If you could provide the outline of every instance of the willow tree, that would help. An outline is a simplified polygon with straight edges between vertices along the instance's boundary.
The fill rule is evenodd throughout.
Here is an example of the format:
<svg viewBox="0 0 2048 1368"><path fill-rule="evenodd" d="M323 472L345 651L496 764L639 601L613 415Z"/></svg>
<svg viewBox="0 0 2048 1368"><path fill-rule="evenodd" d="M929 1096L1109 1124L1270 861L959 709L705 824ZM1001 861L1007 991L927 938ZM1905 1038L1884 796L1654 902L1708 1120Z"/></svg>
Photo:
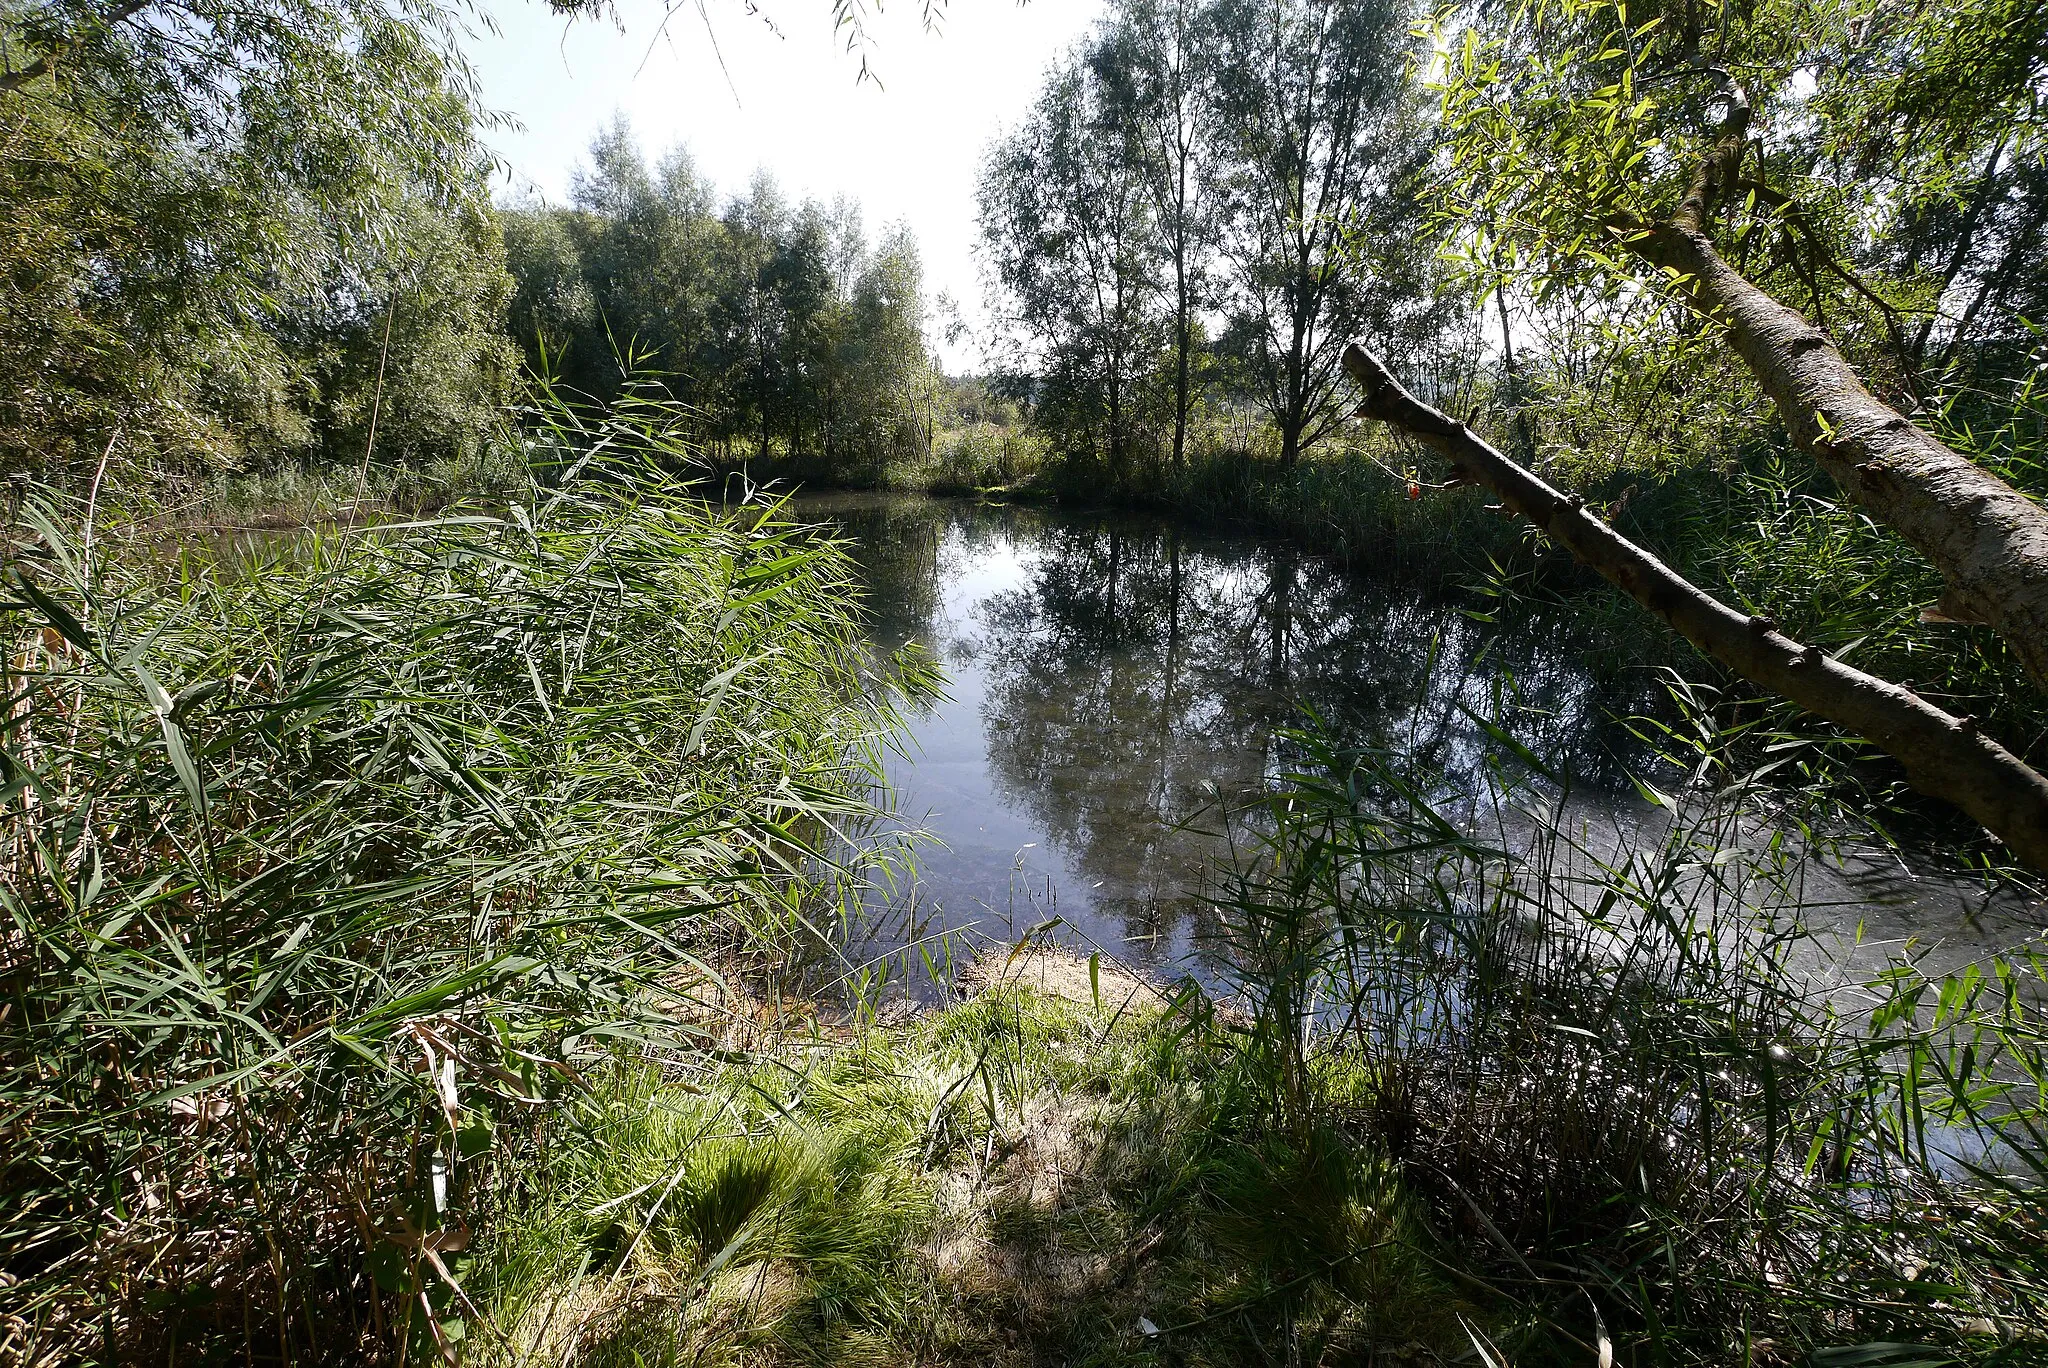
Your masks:
<svg viewBox="0 0 2048 1368"><path fill-rule="evenodd" d="M486 201L472 80L456 55L445 11L413 0L52 0L0 16L0 250L0 441L6 463L51 468L94 461L113 441L236 458L253 447L304 448L325 418L303 395L333 383L354 388L365 336L415 339L446 358L454 337L433 332L431 310L404 329L396 316L448 274L450 250L468 253L456 276L491 270L496 238L480 224ZM474 351L465 365L489 369Z"/></svg>
<svg viewBox="0 0 2048 1368"><path fill-rule="evenodd" d="M1562 4L1479 11L1446 37L1445 111L1454 169L1445 204L1464 227L1476 270L1505 272L1536 291L1589 285L1616 297L1651 292L1726 341L1770 400L1789 435L1861 508L1921 552L1946 582L1935 614L1995 628L2034 680L2048 682L2048 511L1915 418L1928 378L1919 370L1931 340L1952 358L2016 336L2021 320L1987 313L1994 299L2013 309L2040 289L2038 177L2024 171L2048 150L2039 92L2048 78L2048 11L2008 0L1903 9L1875 0L1723 5L1693 1L1629 9L1613 0L1567 0Z"/></svg>
<svg viewBox="0 0 2048 1368"><path fill-rule="evenodd" d="M1184 465L1196 374L1213 217L1208 166L1213 63L1208 30L1199 0L1125 0L1114 10L1090 52L1090 68L1104 88L1115 121L1136 158L1135 168L1148 197L1154 254L1166 268L1171 335L1172 436L1171 463L1176 470Z"/></svg>
<svg viewBox="0 0 2048 1368"><path fill-rule="evenodd" d="M594 138L587 161L572 178L572 207L521 206L503 214L515 282L510 324L532 363L586 394L609 399L622 383L621 354L629 351L693 408L703 437L736 451L823 455L839 475L861 474L897 445L924 447L929 420L930 365L924 341L924 305L915 244L907 231L893 230L871 243L853 205L789 204L765 175L725 201L678 147L650 165L628 126L616 122Z"/></svg>
<svg viewBox="0 0 2048 1368"><path fill-rule="evenodd" d="M1112 482L1128 483L1142 426L1144 391L1163 332L1151 248L1155 238L1144 172L1145 156L1128 113L1085 52L1076 52L1054 69L1025 122L997 145L983 170L979 191L980 230L999 291L998 307L1024 340L1024 363L1039 376L1039 419L1072 445L1103 452Z"/></svg>
<svg viewBox="0 0 2048 1368"><path fill-rule="evenodd" d="M1207 14L1215 60L1211 119L1219 226L1217 238L1229 334L1256 381L1257 396L1279 432L1282 466L1289 466L1342 420L1340 352L1361 332L1380 341L1412 293L1385 278L1393 261L1432 255L1420 238L1415 178L1428 152L1409 75L1414 50L1409 7L1399 0L1217 0ZM1370 243L1383 260L1365 268L1355 249ZM1411 259L1400 274L1417 274L1420 263Z"/></svg>

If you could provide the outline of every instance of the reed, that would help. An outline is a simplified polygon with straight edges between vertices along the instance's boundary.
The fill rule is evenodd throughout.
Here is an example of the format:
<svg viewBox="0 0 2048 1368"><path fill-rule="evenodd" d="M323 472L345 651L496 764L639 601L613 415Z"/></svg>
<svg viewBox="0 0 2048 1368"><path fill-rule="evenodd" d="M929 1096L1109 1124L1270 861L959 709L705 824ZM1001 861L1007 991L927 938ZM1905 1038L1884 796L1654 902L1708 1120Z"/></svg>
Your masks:
<svg viewBox="0 0 2048 1368"><path fill-rule="evenodd" d="M1761 825L1745 791L1658 801L1650 821L1602 846L1574 833L1571 796L1500 728L1488 726L1498 757L1487 793L1447 795L1394 756L1338 751L1310 732L1288 738L1293 764L1243 829L1255 850L1215 895L1219 932L1243 974L1242 1049L1257 1062L1274 1124L1292 1130L1327 1124L1394 1162L1405 1186L1429 1204L1442 1246L1466 1251L1460 1281L1488 1306L1499 1349L1517 1363L1586 1362L1612 1353L1622 1363L2033 1362L2048 1348L2047 1037L2042 1009L2048 965L2028 947L1936 977L1903 945L1875 976L1848 973L1845 944L1805 925L1811 846Z"/></svg>
<svg viewBox="0 0 2048 1368"><path fill-rule="evenodd" d="M29 500L6 574L0 912L0 1265L8 1284L7 1352L21 1361L192 1359L225 1347L252 1361L346 1360L389 1351L417 1363L453 1353L474 1311L462 1280L504 1188L524 1166L547 1163L561 1108L616 1051L701 1045L699 1000L733 950L828 911L844 832L867 816L893 703L862 638L847 559L774 502L706 503L677 407L644 388L597 412L543 386L524 428L532 479L509 507L308 537L230 564L195 553L83 557L72 508L51 495Z"/></svg>

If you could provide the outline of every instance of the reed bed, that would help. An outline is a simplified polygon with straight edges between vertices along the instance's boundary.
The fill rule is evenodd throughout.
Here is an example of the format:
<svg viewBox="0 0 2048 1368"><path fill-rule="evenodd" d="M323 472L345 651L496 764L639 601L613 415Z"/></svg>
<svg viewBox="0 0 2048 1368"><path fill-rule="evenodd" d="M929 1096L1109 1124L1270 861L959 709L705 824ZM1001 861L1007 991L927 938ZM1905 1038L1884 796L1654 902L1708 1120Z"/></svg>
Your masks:
<svg viewBox="0 0 2048 1368"><path fill-rule="evenodd" d="M1761 823L1741 786L1685 803L1659 794L1651 821L1605 847L1573 834L1569 793L1496 727L1500 749L1491 789L1454 813L1397 756L1339 751L1309 732L1288 738L1294 762L1242 829L1252 853L1215 896L1220 937L1243 974L1243 1040L1282 1131L1330 1126L1395 1163L1406 1187L1429 1204L1451 1270L1494 1326L1472 1342L1484 1362L1771 1364L2027 1363L2048 1356L2048 1020L2048 968L2034 943L1936 977L1912 944L1895 947L1876 975L1847 973L1849 943L1803 924L1812 849Z"/></svg>
<svg viewBox="0 0 2048 1368"><path fill-rule="evenodd" d="M556 1120L613 1054L702 1047L718 968L830 910L834 882L855 878L858 851L840 839L867 819L893 704L862 637L847 559L773 502L706 503L676 407L641 389L601 412L544 389L523 438L536 479L510 507L302 539L238 562L150 551L89 555L73 508L48 495L23 508L5 575L0 855L0 1361L295 1361L454 1358L477 1311L462 1283L508 1184L558 1143Z"/></svg>

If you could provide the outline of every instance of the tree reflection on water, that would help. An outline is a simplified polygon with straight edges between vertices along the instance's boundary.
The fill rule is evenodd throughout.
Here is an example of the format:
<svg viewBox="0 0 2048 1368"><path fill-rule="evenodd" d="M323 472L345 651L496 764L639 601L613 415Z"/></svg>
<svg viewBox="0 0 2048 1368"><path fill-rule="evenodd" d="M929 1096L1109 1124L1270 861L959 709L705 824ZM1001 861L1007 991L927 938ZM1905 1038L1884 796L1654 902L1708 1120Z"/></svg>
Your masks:
<svg viewBox="0 0 2048 1368"><path fill-rule="evenodd" d="M903 812L946 843L922 852L919 906L938 925L1002 935L1055 913L1115 954L1204 978L1202 871L1232 854L1218 804L1242 803L1287 763L1283 733L1315 717L1344 744L1406 750L1422 770L1443 775L1441 797L1453 808L1485 790L1479 769L1493 752L1475 718L1512 714L1517 735L1541 754L1573 757L1574 770L1592 787L1623 782L1627 734L1608 720L1652 706L1649 679L1602 679L1588 667L1590 644L1554 619L1478 621L1460 611L1447 584L1356 574L1284 543L1187 529L1162 519L875 496L808 501L805 510L842 527L870 588L873 631L881 647L916 639L938 654L952 680L950 696L912 718L909 757L891 769Z"/></svg>

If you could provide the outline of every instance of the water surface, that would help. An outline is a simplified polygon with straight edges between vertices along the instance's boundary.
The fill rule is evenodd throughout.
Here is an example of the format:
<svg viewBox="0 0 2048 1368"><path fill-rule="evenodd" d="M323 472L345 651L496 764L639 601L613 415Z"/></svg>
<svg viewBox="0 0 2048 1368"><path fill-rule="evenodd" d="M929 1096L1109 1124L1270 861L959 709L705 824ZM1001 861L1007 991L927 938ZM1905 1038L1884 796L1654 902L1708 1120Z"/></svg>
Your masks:
<svg viewBox="0 0 2048 1368"><path fill-rule="evenodd" d="M1680 783L1629 731L1625 718L1669 714L1659 681L1622 665L1567 614L1475 619L1454 585L1413 575L1352 572L1277 539L1198 531L1162 518L881 495L806 496L799 509L843 532L868 584L876 644L888 650L915 641L935 653L949 677L946 697L912 712L904 752L888 762L901 820L933 837L918 848L917 876L866 948L878 954L944 931L1004 940L1058 917L1055 938L1163 973L1217 984L1225 975L1202 897L1206 872L1243 853L1219 811L1256 793L1287 765L1288 731L1312 722L1341 742L1400 752L1441 779L1435 794L1450 814L1487 820L1471 806L1492 790L1483 769L1503 754L1478 719L1510 719L1516 738L1573 773L1572 824L1591 848L1610 847L1663 820L1636 797L1630 775ZM1802 877L1806 916L1840 932L1842 976L1872 971L1910 942L1938 966L2019 944L2044 924L2039 904L1916 872L1890 855L1818 860Z"/></svg>
<svg viewBox="0 0 2048 1368"><path fill-rule="evenodd" d="M1211 978L1201 896L1204 869L1232 854L1219 807L1257 792L1284 764L1284 732L1314 720L1343 742L1403 750L1445 776L1452 794L1484 788L1475 770L1492 750L1474 717L1515 711L1525 740L1547 755L1573 752L1594 783L1617 783L1634 747L1612 718L1654 703L1648 679L1599 676L1544 622L1506 629L1466 617L1439 585L1350 573L1281 541L1195 531L1156 518L886 496L807 498L802 511L843 528L869 586L877 643L891 650L913 640L935 653L949 676L946 698L913 712L905 752L889 763L901 816L937 839L921 848L914 906L922 927L1009 936L1056 916L1073 944L1093 944L1140 965Z"/></svg>

